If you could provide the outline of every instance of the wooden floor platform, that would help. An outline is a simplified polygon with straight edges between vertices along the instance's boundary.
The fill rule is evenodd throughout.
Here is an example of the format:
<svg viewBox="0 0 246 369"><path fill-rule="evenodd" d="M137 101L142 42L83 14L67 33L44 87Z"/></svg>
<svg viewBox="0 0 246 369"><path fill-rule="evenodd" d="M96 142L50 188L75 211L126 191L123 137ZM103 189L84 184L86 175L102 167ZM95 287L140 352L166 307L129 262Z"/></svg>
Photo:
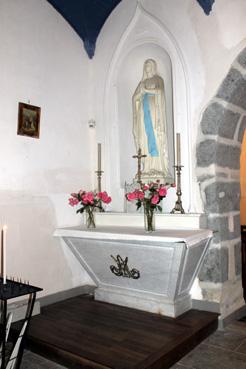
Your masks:
<svg viewBox="0 0 246 369"><path fill-rule="evenodd" d="M168 368L203 340L217 328L217 314L192 310L175 319L165 317L132 309L95 301L90 296L80 296L42 308L42 314L32 318L28 336L28 346L31 350L72 369L86 368L101 369L163 369Z"/></svg>

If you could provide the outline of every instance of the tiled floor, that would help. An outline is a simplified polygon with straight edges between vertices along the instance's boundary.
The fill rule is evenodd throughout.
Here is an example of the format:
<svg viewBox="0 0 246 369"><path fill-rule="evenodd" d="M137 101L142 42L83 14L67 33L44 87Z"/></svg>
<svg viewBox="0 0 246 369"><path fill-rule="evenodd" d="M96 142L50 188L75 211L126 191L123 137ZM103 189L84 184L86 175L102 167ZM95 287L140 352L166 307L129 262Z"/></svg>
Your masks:
<svg viewBox="0 0 246 369"><path fill-rule="evenodd" d="M50 361L40 356L28 351L26 351L23 356L21 367L21 369L66 369L66 368Z"/></svg>
<svg viewBox="0 0 246 369"><path fill-rule="evenodd" d="M235 322L229 325L224 331L217 331L187 355L178 363L170 369L246 369L246 322Z"/></svg>
<svg viewBox="0 0 246 369"><path fill-rule="evenodd" d="M235 322L229 325L224 331L217 331L187 355L179 362L170 369L246 369L246 322ZM23 358L21 369L65 369L65 368L40 357L30 352L26 352Z"/></svg>

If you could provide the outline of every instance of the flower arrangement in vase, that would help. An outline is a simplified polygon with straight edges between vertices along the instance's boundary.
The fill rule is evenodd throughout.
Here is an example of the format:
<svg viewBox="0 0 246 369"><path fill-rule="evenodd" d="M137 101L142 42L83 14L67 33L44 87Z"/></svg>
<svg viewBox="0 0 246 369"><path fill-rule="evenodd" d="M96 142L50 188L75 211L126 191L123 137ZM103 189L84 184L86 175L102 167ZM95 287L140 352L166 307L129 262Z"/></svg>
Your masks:
<svg viewBox="0 0 246 369"><path fill-rule="evenodd" d="M72 193L70 198L69 199L69 205L70 205L74 207L80 204L82 206L78 209L77 209L76 213L84 213L85 211L86 221L86 227L89 228L95 228L96 226L95 222L94 213L95 209L99 209L100 211L104 211L102 204L109 204L112 200L110 196L108 195L106 191L102 192L98 192L92 191L88 192L84 190L81 190L77 193Z"/></svg>
<svg viewBox="0 0 246 369"><path fill-rule="evenodd" d="M161 200L166 197L169 186L169 184L162 184L158 181L154 182L147 184L142 184L140 188L126 194L126 199L129 201L136 201L137 210L143 206L144 212L145 228L147 232L151 232L155 230L154 215L154 211L162 211L162 208L160 204ZM174 184L170 186L175 186Z"/></svg>

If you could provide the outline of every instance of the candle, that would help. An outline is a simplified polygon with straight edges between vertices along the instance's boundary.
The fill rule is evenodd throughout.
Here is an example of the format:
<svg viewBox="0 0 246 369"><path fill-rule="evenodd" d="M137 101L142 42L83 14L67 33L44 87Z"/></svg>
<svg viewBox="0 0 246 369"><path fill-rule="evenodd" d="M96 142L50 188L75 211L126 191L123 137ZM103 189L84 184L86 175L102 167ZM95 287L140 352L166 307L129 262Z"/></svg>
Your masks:
<svg viewBox="0 0 246 369"><path fill-rule="evenodd" d="M179 166L181 165L181 152L180 137L180 133L177 133L176 136L176 165Z"/></svg>
<svg viewBox="0 0 246 369"><path fill-rule="evenodd" d="M98 171L101 171L101 143L98 143Z"/></svg>
<svg viewBox="0 0 246 369"><path fill-rule="evenodd" d="M7 229L7 225L4 225L2 231L2 263L3 272L2 270L3 278L3 284L6 284L6 237Z"/></svg>

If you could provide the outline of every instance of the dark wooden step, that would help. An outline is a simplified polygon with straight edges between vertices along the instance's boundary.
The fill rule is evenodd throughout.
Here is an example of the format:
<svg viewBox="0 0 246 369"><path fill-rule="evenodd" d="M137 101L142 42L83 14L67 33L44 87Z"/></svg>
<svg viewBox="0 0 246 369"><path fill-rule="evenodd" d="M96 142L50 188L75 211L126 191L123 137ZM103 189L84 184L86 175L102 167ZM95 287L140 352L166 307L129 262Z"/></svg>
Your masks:
<svg viewBox="0 0 246 369"><path fill-rule="evenodd" d="M72 369L83 368L92 369L164 369L172 365L209 335L217 329L218 315L214 313L192 310L175 319L161 316L137 310L95 301L89 296L79 296L43 308L41 315L33 317L31 323L28 335L28 348L35 352Z"/></svg>

